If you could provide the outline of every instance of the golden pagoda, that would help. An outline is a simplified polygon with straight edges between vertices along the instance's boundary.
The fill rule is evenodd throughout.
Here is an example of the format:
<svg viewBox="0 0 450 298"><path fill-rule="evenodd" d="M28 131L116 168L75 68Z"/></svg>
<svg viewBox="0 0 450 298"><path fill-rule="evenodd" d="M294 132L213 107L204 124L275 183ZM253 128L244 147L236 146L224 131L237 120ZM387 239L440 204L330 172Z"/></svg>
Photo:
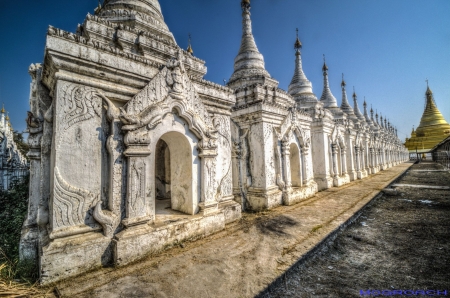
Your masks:
<svg viewBox="0 0 450 298"><path fill-rule="evenodd" d="M423 153L429 151L443 140L450 135L450 124L446 121L436 105L431 89L427 85L426 98L426 106L419 125L415 131L413 127L411 138L406 139L405 145L410 152L418 152Z"/></svg>

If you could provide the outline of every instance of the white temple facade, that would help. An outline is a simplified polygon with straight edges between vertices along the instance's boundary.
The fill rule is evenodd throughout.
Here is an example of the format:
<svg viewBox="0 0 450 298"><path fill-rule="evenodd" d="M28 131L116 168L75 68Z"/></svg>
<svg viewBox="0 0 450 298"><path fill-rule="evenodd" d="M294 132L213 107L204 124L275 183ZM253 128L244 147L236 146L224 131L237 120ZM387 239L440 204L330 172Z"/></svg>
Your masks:
<svg viewBox="0 0 450 298"><path fill-rule="evenodd" d="M39 260L41 282L46 283L66 278L105 265L124 265L161 250L167 245L195 237L202 237L224 229L225 225L241 218L241 211L255 211L296 203L328 188L337 187L395 165L407 159L407 154L391 124L375 121L359 111L356 93L353 108L348 103L344 80L342 84L342 106L338 106L328 83L328 67L323 64L324 84L322 97L318 100L302 68L301 44L298 38L295 44L295 71L288 92L281 89L265 68L263 55L258 51L252 32L249 0L242 1L243 31L241 46L234 62L234 71L226 87L202 79L206 73L205 62L194 56L190 45L187 51L180 48L165 23L158 0L109 0L96 10L95 15L88 15L75 34L49 26L44 62L30 66L32 85L28 123L31 154L30 206L21 239L21 258Z"/></svg>
<svg viewBox="0 0 450 298"><path fill-rule="evenodd" d="M9 190L13 183L21 180L29 171L27 160L18 149L17 145L14 140L14 135L10 120L3 107L0 112L0 190Z"/></svg>

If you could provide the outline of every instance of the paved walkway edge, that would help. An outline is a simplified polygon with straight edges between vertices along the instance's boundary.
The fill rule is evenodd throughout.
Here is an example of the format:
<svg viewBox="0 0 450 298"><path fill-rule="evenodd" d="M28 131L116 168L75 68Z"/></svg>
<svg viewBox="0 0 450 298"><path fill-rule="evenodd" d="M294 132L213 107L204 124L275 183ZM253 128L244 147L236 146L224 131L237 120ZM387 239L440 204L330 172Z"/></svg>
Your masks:
<svg viewBox="0 0 450 298"><path fill-rule="evenodd" d="M372 205L384 194L381 190L380 192L371 199L348 219L343 223L326 236L311 249L306 253L283 274L270 284L266 289L254 297L259 298L263 298L270 297L271 288L274 288L281 285L285 278L286 273L295 268L301 267L306 265L316 257L327 251L329 246L333 243L336 238L350 225L356 221L366 209ZM397 182L407 173L410 168L414 163L411 163L411 165L403 171L400 175L388 182L385 188Z"/></svg>

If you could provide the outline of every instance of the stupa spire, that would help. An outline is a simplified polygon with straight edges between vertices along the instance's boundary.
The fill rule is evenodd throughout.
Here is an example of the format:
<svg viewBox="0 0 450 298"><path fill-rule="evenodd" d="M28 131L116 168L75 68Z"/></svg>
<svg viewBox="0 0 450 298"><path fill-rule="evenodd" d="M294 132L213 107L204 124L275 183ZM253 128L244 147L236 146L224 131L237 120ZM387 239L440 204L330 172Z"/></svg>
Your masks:
<svg viewBox="0 0 450 298"><path fill-rule="evenodd" d="M357 99L357 95L354 88L353 96L354 104L354 112L357 117L360 121L365 121L364 115L363 115L359 109Z"/></svg>
<svg viewBox="0 0 450 298"><path fill-rule="evenodd" d="M336 98L334 96L331 92L330 87L329 89L328 74L328 67L325 60L325 54L324 57L324 63L322 68L324 79L324 84L322 96L321 95L320 101L324 103L324 107L327 108L336 108L338 107Z"/></svg>
<svg viewBox="0 0 450 298"><path fill-rule="evenodd" d="M250 0L242 0L241 4L242 12L242 19L243 29L241 43L239 51L234 61L234 72L229 81L229 84L241 78L262 77L270 77L269 73L265 69L264 59L262 54L259 51L256 45L252 31L252 26L250 8L251 10Z"/></svg>
<svg viewBox="0 0 450 298"><path fill-rule="evenodd" d="M372 124L371 120L369 116L367 108L367 104L365 98L364 99L364 104L363 102L364 111L364 115L366 122L370 125Z"/></svg>
<svg viewBox="0 0 450 298"><path fill-rule="evenodd" d="M191 35L189 32L188 39L188 46L187 51L190 55L194 55L192 54L194 53L191 45Z"/></svg>
<svg viewBox="0 0 450 298"><path fill-rule="evenodd" d="M342 74L342 83L341 81L342 97L341 110L346 113L349 117L354 119L357 118L355 114L353 109L349 103L347 98L346 87L346 83L344 79L344 74Z"/></svg>
<svg viewBox="0 0 450 298"><path fill-rule="evenodd" d="M295 52L296 58L295 69L294 74L288 89L288 94L292 95L304 93L312 93L312 84L307 78L303 71L302 66L301 52L302 44L298 36L298 27L296 30L297 34L296 41L294 45Z"/></svg>
<svg viewBox="0 0 450 298"><path fill-rule="evenodd" d="M427 89L425 94L426 96L426 104L424 112L421 119L420 124L417 129L434 125L448 125L447 121L445 119L442 114L437 107L435 102L434 99L433 93L428 84L428 79L427 82Z"/></svg>

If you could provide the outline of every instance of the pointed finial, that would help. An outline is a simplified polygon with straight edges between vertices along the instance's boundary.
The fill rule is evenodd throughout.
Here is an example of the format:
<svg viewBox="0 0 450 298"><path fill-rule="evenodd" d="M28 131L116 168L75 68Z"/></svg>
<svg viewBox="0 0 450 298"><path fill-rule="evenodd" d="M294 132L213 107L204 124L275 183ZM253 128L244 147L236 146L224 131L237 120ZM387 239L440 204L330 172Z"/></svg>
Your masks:
<svg viewBox="0 0 450 298"><path fill-rule="evenodd" d="M346 84L346 83L344 79L344 75L342 72L342 78L341 87L344 88L345 88Z"/></svg>
<svg viewBox="0 0 450 298"><path fill-rule="evenodd" d="M6 117L5 118L6 121L9 121L10 120L9 116L9 112L8 112Z"/></svg>
<svg viewBox="0 0 450 298"><path fill-rule="evenodd" d="M191 44L191 35L189 32L188 39L188 45L187 52L192 55L193 55L194 52L193 51Z"/></svg>
<svg viewBox="0 0 450 298"><path fill-rule="evenodd" d="M356 92L355 93L355 88L353 85L353 97L356 101L357 97Z"/></svg>
<svg viewBox="0 0 450 298"><path fill-rule="evenodd" d="M251 6L250 4L250 0L242 0L241 5L242 9L245 11L246 11L250 10Z"/></svg>
<svg viewBox="0 0 450 298"><path fill-rule="evenodd" d="M367 106L366 99L364 95L364 102L363 105L365 109Z"/></svg>
<svg viewBox="0 0 450 298"><path fill-rule="evenodd" d="M323 58L324 62L322 70L325 76L327 74L328 68L326 64L326 61L325 56L323 53Z"/></svg>
<svg viewBox="0 0 450 298"><path fill-rule="evenodd" d="M5 113L4 104L3 102L1 112L2 113L4 114Z"/></svg>
<svg viewBox="0 0 450 298"><path fill-rule="evenodd" d="M429 87L429 83L428 79L426 79L427 87L426 95L429 96L433 94L430 88Z"/></svg>
<svg viewBox="0 0 450 298"><path fill-rule="evenodd" d="M302 44L299 39L298 34L298 28L296 28L296 41L294 45L294 49L295 48L298 53L299 51L302 47Z"/></svg>

